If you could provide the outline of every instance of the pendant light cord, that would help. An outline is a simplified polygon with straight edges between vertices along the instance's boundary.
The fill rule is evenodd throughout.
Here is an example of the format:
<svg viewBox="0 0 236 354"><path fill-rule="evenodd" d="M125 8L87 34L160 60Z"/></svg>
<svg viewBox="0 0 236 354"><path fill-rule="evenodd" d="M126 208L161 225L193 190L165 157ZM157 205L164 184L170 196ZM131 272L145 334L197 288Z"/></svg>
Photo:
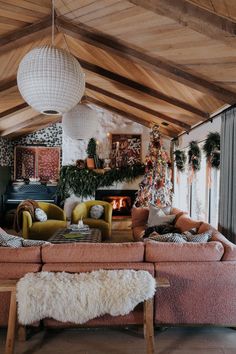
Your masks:
<svg viewBox="0 0 236 354"><path fill-rule="evenodd" d="M52 0L52 46L54 46L55 29L54 22L55 24L55 9L54 0Z"/></svg>

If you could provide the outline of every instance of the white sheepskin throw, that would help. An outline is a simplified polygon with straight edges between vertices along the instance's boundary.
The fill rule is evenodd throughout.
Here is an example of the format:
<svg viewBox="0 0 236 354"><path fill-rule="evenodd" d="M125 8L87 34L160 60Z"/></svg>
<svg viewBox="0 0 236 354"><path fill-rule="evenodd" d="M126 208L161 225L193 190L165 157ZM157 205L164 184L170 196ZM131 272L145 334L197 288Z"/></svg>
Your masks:
<svg viewBox="0 0 236 354"><path fill-rule="evenodd" d="M17 283L17 291L18 313L19 323L26 325L45 318L51 318L63 322L70 322L80 324L84 323L91 319L107 314L114 316L123 315L127 314L133 310L137 304L153 297L155 293L155 280L149 272L140 270L139 271L131 270L99 270L88 273L73 274L62 272L55 273L51 272L28 273Z"/></svg>

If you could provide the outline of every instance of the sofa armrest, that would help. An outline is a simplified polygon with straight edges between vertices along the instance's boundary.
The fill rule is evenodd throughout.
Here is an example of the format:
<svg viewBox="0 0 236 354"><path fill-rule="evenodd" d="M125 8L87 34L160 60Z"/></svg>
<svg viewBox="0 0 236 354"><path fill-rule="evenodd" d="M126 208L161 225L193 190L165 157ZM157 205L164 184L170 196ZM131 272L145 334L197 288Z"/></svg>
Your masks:
<svg viewBox="0 0 236 354"><path fill-rule="evenodd" d="M132 223L132 228L143 226L145 226L147 223L148 218L149 214L149 208L145 208L137 207L139 208L133 207L131 211Z"/></svg>
<svg viewBox="0 0 236 354"><path fill-rule="evenodd" d="M32 225L32 218L29 212L27 211L23 211L23 217L22 230L22 234L23 238L28 239L29 235L29 230Z"/></svg>

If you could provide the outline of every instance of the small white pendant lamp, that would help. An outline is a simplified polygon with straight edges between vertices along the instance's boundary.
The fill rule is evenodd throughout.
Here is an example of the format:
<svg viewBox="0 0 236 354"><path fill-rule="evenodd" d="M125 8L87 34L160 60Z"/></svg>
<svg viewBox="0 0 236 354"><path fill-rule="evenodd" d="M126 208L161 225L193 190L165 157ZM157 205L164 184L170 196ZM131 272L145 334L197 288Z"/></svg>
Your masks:
<svg viewBox="0 0 236 354"><path fill-rule="evenodd" d="M84 104L79 104L69 112L64 114L62 119L62 123L63 131L66 135L74 139L88 139L94 136L98 127L98 119L96 111Z"/></svg>

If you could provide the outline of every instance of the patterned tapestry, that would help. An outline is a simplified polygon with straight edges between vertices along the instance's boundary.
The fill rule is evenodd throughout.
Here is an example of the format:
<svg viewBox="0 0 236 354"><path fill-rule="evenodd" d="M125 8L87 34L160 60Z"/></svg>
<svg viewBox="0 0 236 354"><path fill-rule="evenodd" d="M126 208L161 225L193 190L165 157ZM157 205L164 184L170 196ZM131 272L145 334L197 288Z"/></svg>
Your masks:
<svg viewBox="0 0 236 354"><path fill-rule="evenodd" d="M15 146L14 163L14 179L20 179L24 178L31 179L39 179L47 181L49 180L53 181L57 180L59 176L60 166L60 148L56 147L43 147L31 146L33 147Z"/></svg>
<svg viewBox="0 0 236 354"><path fill-rule="evenodd" d="M59 176L60 168L60 148L42 147L38 149L38 177L43 180L57 180Z"/></svg>
<svg viewBox="0 0 236 354"><path fill-rule="evenodd" d="M141 135L139 134L112 134L112 150L111 154L112 166L115 167L120 167L129 166L141 162L141 153L142 149L141 144Z"/></svg>

